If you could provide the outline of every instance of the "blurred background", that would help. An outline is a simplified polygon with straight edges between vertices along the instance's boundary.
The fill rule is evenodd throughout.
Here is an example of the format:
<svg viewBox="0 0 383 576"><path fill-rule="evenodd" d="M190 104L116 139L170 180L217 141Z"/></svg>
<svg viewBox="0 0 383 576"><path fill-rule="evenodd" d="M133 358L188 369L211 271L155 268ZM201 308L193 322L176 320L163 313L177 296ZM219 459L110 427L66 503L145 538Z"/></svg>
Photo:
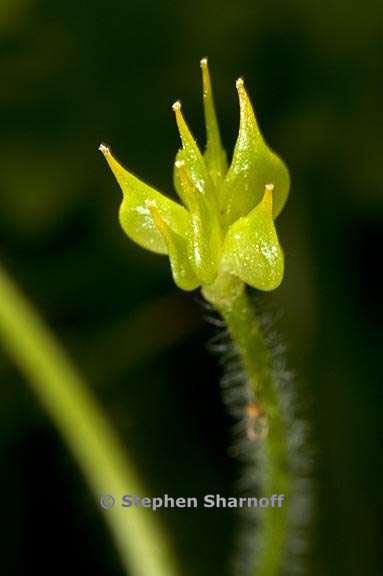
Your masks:
<svg viewBox="0 0 383 576"><path fill-rule="evenodd" d="M295 370L313 435L316 502L313 518L312 551L307 563L307 575L382 575L381 489L382 333L381 281L383 151L381 121L383 58L383 10L380 0L323 2L247 0L236 2L210 0L178 3L148 0L78 2L74 0L0 0L0 114L1 136L0 183L0 258L64 344L117 427L153 494L200 495L211 492L232 495L240 465L228 455L231 422L222 404L217 382L222 369L205 345L216 330L205 322L200 295L177 292L169 275L168 260L144 251L125 238L116 218L121 194L97 147L104 140L131 170L172 196L172 164L179 145L171 105L178 97L200 143L204 143L199 60L208 55L225 146L231 155L238 127L238 108L234 83L239 74L244 76L267 141L278 151L290 167L293 185L289 201L277 225L286 256L286 276L282 286L268 298L285 313L279 327L288 342L288 363ZM0 445L2 513L2 574L12 576L32 573L122 575L122 570L97 506L65 446L19 373L0 350ZM161 514L176 547L186 575L225 574L238 520L232 511L177 510Z"/></svg>

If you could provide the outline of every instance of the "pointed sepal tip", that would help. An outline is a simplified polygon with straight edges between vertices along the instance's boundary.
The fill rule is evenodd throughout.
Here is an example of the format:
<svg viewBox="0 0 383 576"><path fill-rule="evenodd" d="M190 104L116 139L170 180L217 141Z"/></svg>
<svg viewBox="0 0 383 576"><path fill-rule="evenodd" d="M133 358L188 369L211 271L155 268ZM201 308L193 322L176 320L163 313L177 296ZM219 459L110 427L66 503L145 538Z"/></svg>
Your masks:
<svg viewBox="0 0 383 576"><path fill-rule="evenodd" d="M109 146L103 143L102 142L99 146L98 150L105 156L111 154L111 151Z"/></svg>

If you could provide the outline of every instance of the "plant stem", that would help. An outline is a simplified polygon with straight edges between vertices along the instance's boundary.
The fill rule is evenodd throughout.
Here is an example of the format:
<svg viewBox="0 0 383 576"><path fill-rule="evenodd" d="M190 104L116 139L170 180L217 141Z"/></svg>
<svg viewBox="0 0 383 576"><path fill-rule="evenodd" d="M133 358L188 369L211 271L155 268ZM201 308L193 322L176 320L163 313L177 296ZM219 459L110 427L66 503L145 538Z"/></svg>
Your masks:
<svg viewBox="0 0 383 576"><path fill-rule="evenodd" d="M261 460L259 464L260 469L256 471L257 480L261 479L262 496L270 498L274 494L285 495L285 501L282 507L268 507L259 511L258 519L260 523L256 545L257 554L255 575L260 576L276 576L281 573L288 529L287 509L291 482L288 461L287 432L281 408L277 385L272 369L271 356L260 327L254 307L243 285L231 277L223 277L214 285L203 290L205 296L221 315L226 324L232 339L238 350L247 379L255 398L253 421L249 420L253 427L253 436L249 436L257 445L255 449L261 448Z"/></svg>
<svg viewBox="0 0 383 576"><path fill-rule="evenodd" d="M30 383L32 388L69 447L97 499L104 494L112 494L117 502L112 509L103 511L127 572L135 576L176 576L177 572L165 538L152 513L133 507L127 510L121 506L121 496L126 493L139 495L146 493L123 447L106 417L59 344L2 268L0 266L0 337L13 360Z"/></svg>

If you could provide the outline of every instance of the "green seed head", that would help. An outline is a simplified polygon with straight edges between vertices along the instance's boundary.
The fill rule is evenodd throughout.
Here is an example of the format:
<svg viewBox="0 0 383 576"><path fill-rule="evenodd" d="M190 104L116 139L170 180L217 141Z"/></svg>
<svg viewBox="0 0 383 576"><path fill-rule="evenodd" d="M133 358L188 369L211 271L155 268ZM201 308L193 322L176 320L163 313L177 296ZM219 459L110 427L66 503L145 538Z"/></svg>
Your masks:
<svg viewBox="0 0 383 576"><path fill-rule="evenodd" d="M180 102L176 102L173 106L182 146L177 154L174 169L174 184L181 203L176 202L146 184L124 168L105 145L99 146L124 193L119 213L121 226L130 238L145 248L161 254L168 254L175 283L184 290L192 290L200 286L206 287L217 284L220 277L231 276L253 287L263 290L271 290L277 287L283 278L284 260L273 221L282 210L288 195L290 183L288 170L282 160L267 146L259 129L252 105L248 96L242 78L236 82L240 108L240 121L239 132L230 167L222 144L215 109L207 58L201 62L207 144L204 154L199 148L184 118Z"/></svg>

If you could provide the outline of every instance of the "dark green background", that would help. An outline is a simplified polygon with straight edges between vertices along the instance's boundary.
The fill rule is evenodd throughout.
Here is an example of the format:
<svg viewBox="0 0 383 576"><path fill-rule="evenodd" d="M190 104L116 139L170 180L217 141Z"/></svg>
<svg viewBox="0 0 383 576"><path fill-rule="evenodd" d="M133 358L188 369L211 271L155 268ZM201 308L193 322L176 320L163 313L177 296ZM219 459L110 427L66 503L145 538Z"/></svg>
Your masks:
<svg viewBox="0 0 383 576"><path fill-rule="evenodd" d="M132 452L152 494L198 495L214 492L231 494L239 465L227 456L230 422L221 403L217 379L221 370L204 345L215 329L204 324L198 295L179 293L172 284L166 259L141 250L124 236L117 222L120 193L97 148L105 140L129 168L162 190L172 194L172 163L179 144L170 105L179 98L200 142L204 141L198 59L209 56L225 145L231 152L237 131L238 109L233 82L242 74L254 100L265 137L290 165L293 183L290 200L277 224L286 255L286 275L283 285L269 299L286 313L280 327L289 344L289 365L296 370L311 421L316 495L311 555L307 565L307 575L381 575L381 381L382 307L381 303L383 146L382 137L383 10L380 0L323 2L296 0L220 2L214 0L175 3L163 1L0 0L0 222L1 260L46 318L82 370ZM2 353L0 359L0 394L2 574L123 574L98 510L66 448L18 373ZM237 520L233 512L170 511L163 515L177 547L185 575L225 574Z"/></svg>

